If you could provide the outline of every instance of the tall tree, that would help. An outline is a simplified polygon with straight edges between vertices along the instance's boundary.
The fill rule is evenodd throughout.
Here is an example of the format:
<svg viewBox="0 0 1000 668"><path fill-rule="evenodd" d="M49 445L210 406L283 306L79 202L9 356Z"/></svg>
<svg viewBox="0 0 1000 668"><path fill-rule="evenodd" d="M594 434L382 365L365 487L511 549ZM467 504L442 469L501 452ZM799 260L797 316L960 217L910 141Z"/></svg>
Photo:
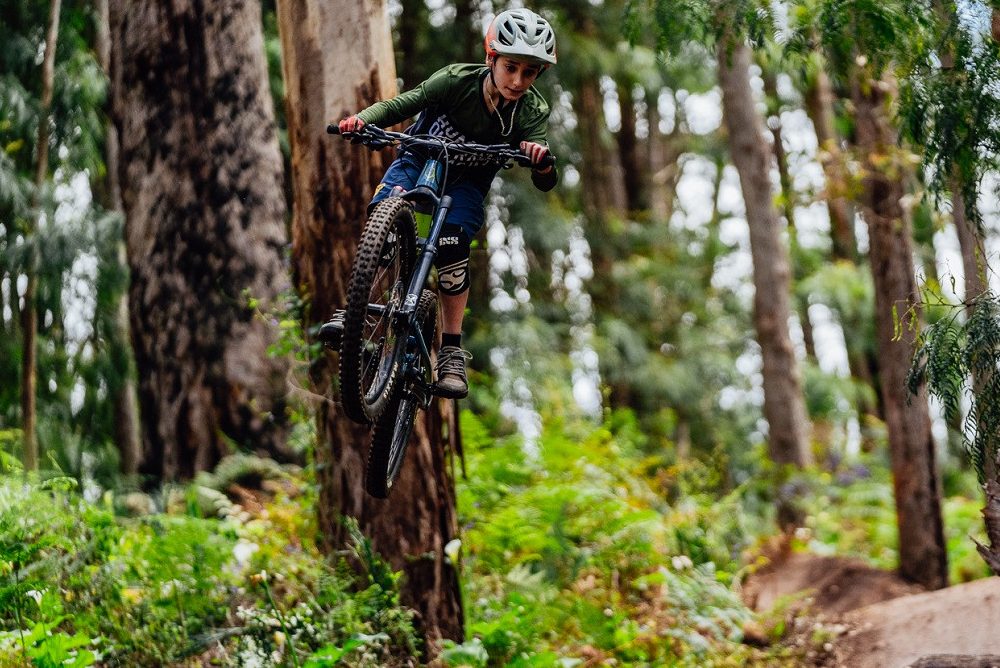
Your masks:
<svg viewBox="0 0 1000 668"><path fill-rule="evenodd" d="M792 283L798 285L810 272L809 254L800 246L795 211L798 197L795 190L788 162L788 155L784 145L784 137L781 115L784 105L778 90L778 73L773 53L761 50L757 55L756 61L761 68L767 112L766 125L772 136L772 147L779 175L781 212L784 216L788 232L792 270ZM801 328L807 359L813 362L817 360L812 322L810 318L808 296L796 291L793 293L794 305Z"/></svg>
<svg viewBox="0 0 1000 668"><path fill-rule="evenodd" d="M752 1L727 3L708 0L676 6L672 3L654 0L653 5L662 48L673 54L682 53L692 43L713 44L718 81L722 94L723 121L728 137L730 157L739 174L749 228L755 292L753 316L757 342L761 349L764 392L764 414L768 427L769 456L777 463L803 467L812 461L807 439L807 417L798 366L789 331L791 276L787 249L782 245L780 220L774 205L770 180L771 154L751 90L749 69L751 53L746 41L751 35L759 37L762 17L767 16L767 9ZM798 520L793 506L782 501L779 505L779 521L783 526Z"/></svg>
<svg viewBox="0 0 1000 668"><path fill-rule="evenodd" d="M272 308L287 283L282 262L285 239L280 157L264 58L260 5L254 2L136 3L114 0L111 5L113 111L121 143L120 171L128 256L132 277L130 304L143 422L143 473L153 482L188 478L212 466L230 450L230 445L286 457L287 421L285 411L287 361L266 353L274 334L253 307L254 299L265 312Z"/></svg>
<svg viewBox="0 0 1000 668"><path fill-rule="evenodd" d="M312 331L344 302L353 253L365 218L366 205L386 165L384 156L325 135L325 125L396 93L392 48L384 3L331 2L278 0L278 11L287 94L287 114L293 166L293 269L298 290L306 306L302 316L305 331ZM369 432L350 422L332 401L324 401L317 410L316 462L320 484L319 523L329 552L343 547L350 538L341 518L353 516L381 554L405 574L401 599L419 612L419 624L433 657L441 639L462 639L463 618L456 566L445 554L445 546L457 536L454 487L446 461L439 413L431 409L416 425L403 470L390 499L380 502L364 494L363 483ZM317 394L331 395L336 360L328 353L312 362L312 381Z"/></svg>
<svg viewBox="0 0 1000 668"><path fill-rule="evenodd" d="M116 349L113 359L116 365L115 382L110 389L111 399L114 405L114 437L120 457L121 471L127 476L132 477L138 474L142 454L136 385L133 378L129 325L128 294L122 294L112 320L112 341ZM122 208L118 168L119 145L117 131L113 123L107 122L106 127L104 157L106 168L102 182L96 184L96 191L103 207L108 211L121 212ZM109 0L96 0L97 19L96 48L102 69L110 76L111 50ZM118 245L119 251L118 256L122 266L128 262L123 239Z"/></svg>
<svg viewBox="0 0 1000 668"><path fill-rule="evenodd" d="M29 214L26 233L29 240L29 258L27 264L27 282L24 297L24 306L21 312L23 344L21 380L21 401L24 451L23 456L24 468L29 471L37 470L39 453L36 430L37 354L37 342L38 324L36 298L39 256L37 243L33 243L41 199L41 192L49 177L49 131L54 83L55 60L61 7L61 0L51 0L42 64L42 94L38 128L36 166L34 183L35 187L34 210Z"/></svg>
<svg viewBox="0 0 1000 668"><path fill-rule="evenodd" d="M819 162L823 170L825 183L822 195L827 207L830 222L831 258L834 262L851 264L851 268L858 266L861 260L855 233L855 213L849 197L854 186L849 175L847 155L844 150L844 141L838 128L838 92L831 78L831 63L822 50L816 8L808 5L792 13L785 56L797 64L794 79L802 92L805 111L812 123L817 140ZM828 303L835 311L845 332L852 332L845 339L849 369L858 389L855 400L863 450L869 451L876 446L872 425L882 421L878 403L869 388L878 396L876 380L878 364L874 341L874 327L865 313L859 311L853 299L838 304ZM852 273L848 267L831 271Z"/></svg>
<svg viewBox="0 0 1000 668"><path fill-rule="evenodd" d="M934 20L929 48L919 51L904 83L903 107L904 129L914 142L924 147L923 157L932 193L949 196L963 261L965 324L955 328L956 314L931 325L913 368L922 372L910 376L920 388L925 378L941 401L948 419L961 422L959 389L968 384L970 397L967 426L973 426L973 438L963 438L987 497L983 514L990 546L979 545L979 551L995 573L1000 573L1000 466L996 442L997 426L996 298L988 289L988 268L979 198L984 174L997 167L1000 150L1000 96L997 92L1000 59L998 10L993 9L992 40L960 18L959 3L935 0L932 4ZM985 10L983 3L975 3L970 7Z"/></svg>
<svg viewBox="0 0 1000 668"><path fill-rule="evenodd" d="M722 95L723 115L729 138L731 157L739 173L749 227L755 289L754 320L763 361L764 413L769 425L769 452L774 461L802 466L811 462L807 439L807 420L798 367L788 328L790 312L790 268L787 251L781 241L780 221L774 208L770 180L770 151L764 138L762 123L756 111L749 78L750 51L739 34L726 28L717 43L717 58ZM730 22L720 13L717 26L727 26Z"/></svg>
<svg viewBox="0 0 1000 668"><path fill-rule="evenodd" d="M922 385L914 388L916 396L907 397L906 379L915 348L915 327L898 326L913 305L913 317L919 320L918 295L914 271L911 231L901 205L906 159L898 145L898 134L887 113L897 90L887 71L889 62L904 55L894 49L918 37L921 27L915 19L922 15L904 3L888 2L879 4L827 2L821 7L822 38L830 59L849 82L854 113L854 140L862 169L860 206L869 228L869 257L875 289L876 335L879 359L879 382L889 442L899 534L900 574L931 589L947 585L947 564L940 501L940 491L926 390Z"/></svg>
<svg viewBox="0 0 1000 668"><path fill-rule="evenodd" d="M889 87L882 81L866 77L855 82L853 95L858 147L864 158L862 211L868 223L870 243L869 255L875 287L877 338L880 362L880 380L889 437L899 529L900 571L903 576L934 589L947 585L947 567L934 448L926 392L922 388L913 399L906 396L906 377L914 351L914 333L910 327L897 328L898 319L919 300L913 266L910 229L905 223L900 201L904 193L900 180L885 173L873 160L895 149L896 135L883 111Z"/></svg>

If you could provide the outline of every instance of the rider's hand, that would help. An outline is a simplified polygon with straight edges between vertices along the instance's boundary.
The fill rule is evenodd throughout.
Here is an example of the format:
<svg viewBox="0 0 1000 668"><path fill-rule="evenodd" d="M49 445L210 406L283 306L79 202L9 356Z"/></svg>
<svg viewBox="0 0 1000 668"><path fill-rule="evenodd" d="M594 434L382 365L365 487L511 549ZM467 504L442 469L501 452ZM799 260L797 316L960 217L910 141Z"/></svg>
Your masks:
<svg viewBox="0 0 1000 668"><path fill-rule="evenodd" d="M365 123L357 115L352 115L340 121L338 126L341 133L351 133L360 131L364 127Z"/></svg>
<svg viewBox="0 0 1000 668"><path fill-rule="evenodd" d="M543 169L538 169L537 164L550 152L547 146L534 142L522 141L520 145L521 151L530 158L535 172L539 174L545 174L551 171L553 167L550 165Z"/></svg>

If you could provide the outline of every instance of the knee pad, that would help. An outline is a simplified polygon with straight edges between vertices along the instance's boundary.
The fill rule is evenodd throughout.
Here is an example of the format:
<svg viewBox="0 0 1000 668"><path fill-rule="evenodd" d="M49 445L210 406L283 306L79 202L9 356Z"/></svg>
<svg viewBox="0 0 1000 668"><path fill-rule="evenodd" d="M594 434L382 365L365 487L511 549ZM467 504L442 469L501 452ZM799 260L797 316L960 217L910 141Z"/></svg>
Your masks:
<svg viewBox="0 0 1000 668"><path fill-rule="evenodd" d="M459 226L451 224L445 224L438 242L438 253L435 264L438 270L438 281L440 291L446 294L453 295L460 294L469 288L469 264L471 240L466 232Z"/></svg>

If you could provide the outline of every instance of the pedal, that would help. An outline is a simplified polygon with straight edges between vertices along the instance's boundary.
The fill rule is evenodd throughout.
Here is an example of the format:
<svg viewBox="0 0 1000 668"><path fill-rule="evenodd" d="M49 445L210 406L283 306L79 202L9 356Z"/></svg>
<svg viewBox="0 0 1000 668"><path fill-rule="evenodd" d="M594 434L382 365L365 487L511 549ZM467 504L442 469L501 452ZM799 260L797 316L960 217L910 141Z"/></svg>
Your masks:
<svg viewBox="0 0 1000 668"><path fill-rule="evenodd" d="M330 320L321 326L318 335L318 339L328 347L335 350L339 350L343 336L345 312L343 309L338 309L334 313Z"/></svg>
<svg viewBox="0 0 1000 668"><path fill-rule="evenodd" d="M464 392L458 392L439 387L436 382L428 387L430 395L445 399L462 399L467 398L469 393L467 388Z"/></svg>

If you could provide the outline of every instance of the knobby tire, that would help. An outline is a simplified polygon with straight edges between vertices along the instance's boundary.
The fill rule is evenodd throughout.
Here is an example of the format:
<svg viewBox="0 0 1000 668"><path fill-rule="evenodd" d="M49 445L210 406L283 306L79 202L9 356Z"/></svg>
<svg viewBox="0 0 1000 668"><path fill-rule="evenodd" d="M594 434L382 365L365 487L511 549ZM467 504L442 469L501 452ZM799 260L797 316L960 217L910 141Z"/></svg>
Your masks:
<svg viewBox="0 0 1000 668"><path fill-rule="evenodd" d="M414 267L416 252L416 230L412 209L406 201L393 197L380 202L373 211L362 233L348 287L344 329L340 358L340 381L342 406L346 415L355 422L369 424L377 420L393 399L407 337L399 335L392 326L392 315L402 304ZM385 308L381 314L372 313L369 304Z"/></svg>
<svg viewBox="0 0 1000 668"><path fill-rule="evenodd" d="M418 409L421 404L420 398L412 392L404 379L404 384L396 394L389 405L374 425L366 470L365 488L371 496L382 499L387 498L393 484L399 475ZM437 320L437 298L431 290L423 290L417 310L417 321L421 327L428 349L434 342ZM423 376L423 358L417 351L414 371Z"/></svg>

